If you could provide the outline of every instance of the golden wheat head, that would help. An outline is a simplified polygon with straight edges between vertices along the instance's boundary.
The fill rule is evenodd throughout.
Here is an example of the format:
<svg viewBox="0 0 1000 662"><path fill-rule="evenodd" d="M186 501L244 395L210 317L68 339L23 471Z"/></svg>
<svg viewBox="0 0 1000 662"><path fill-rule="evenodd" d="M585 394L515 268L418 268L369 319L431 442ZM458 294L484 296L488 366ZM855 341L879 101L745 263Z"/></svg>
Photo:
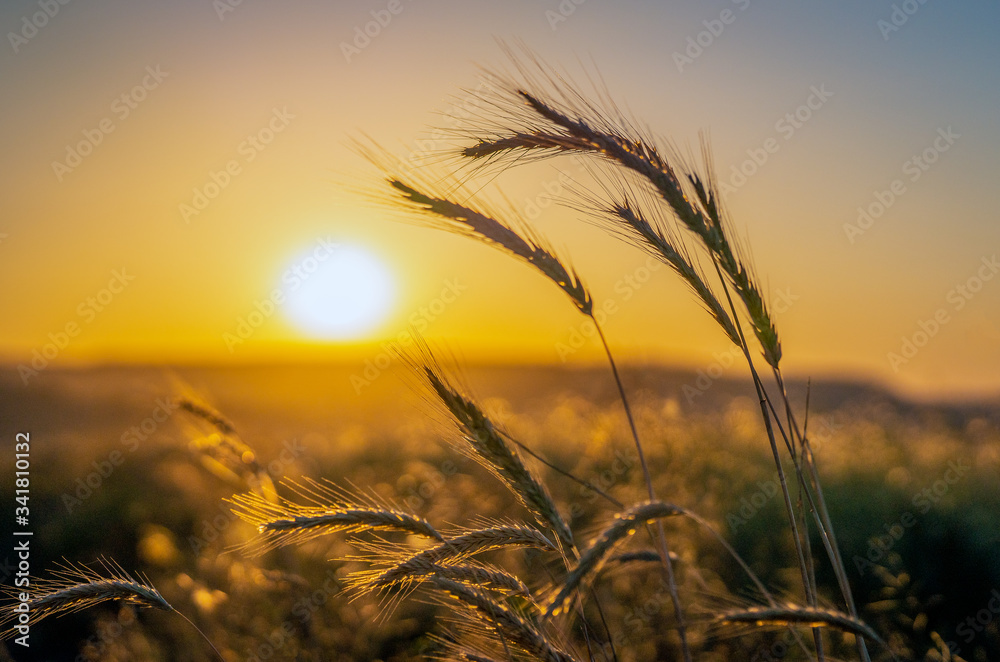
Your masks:
<svg viewBox="0 0 1000 662"><path fill-rule="evenodd" d="M117 600L143 608L152 608L169 611L175 610L152 585L148 578L140 574L133 576L112 560L101 559L96 570L81 564L66 563L58 565L48 578L32 578L30 586L26 588L5 587L4 592L18 603L18 593L27 592L30 597L27 602L32 626L49 617L79 611L105 602ZM0 617L1 639L9 638L16 632L11 626L19 619L13 603L4 606Z"/></svg>
<svg viewBox="0 0 1000 662"><path fill-rule="evenodd" d="M337 532L396 531L443 541L441 534L425 519L401 510L372 494L352 493L328 481L318 481L306 478L299 481L284 481L282 485L294 492L305 504L299 503L283 498L274 501L255 492L234 495L229 501L234 504L233 513L257 528L259 536L242 547L252 555L258 555L280 546L302 543L323 535Z"/></svg>

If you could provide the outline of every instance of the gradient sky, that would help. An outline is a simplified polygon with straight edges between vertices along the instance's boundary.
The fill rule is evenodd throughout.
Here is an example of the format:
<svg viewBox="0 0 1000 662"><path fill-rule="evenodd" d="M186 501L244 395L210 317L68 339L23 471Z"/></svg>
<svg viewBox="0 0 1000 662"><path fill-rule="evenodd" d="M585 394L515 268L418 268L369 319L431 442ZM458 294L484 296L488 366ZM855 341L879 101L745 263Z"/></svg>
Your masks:
<svg viewBox="0 0 1000 662"><path fill-rule="evenodd" d="M72 2L44 17L45 2L16 0L0 7L4 101L0 109L0 280L3 284L0 355L7 364L24 364L72 322L79 330L50 361L57 366L89 361L234 362L322 356L362 364L418 316L430 339L444 339L468 360L586 362L601 356L593 340L567 357L559 353L581 320L559 291L523 265L470 241L391 220L344 184L374 182L376 174L348 143L363 133L404 154L453 112L455 95L476 85L479 66L505 63L495 38L524 41L546 61L581 74L597 69L619 105L683 149L697 145L699 131L709 131L719 177L735 186L725 199L737 228L749 237L757 270L771 295L790 373L870 377L909 392L949 394L1000 392L1000 280L987 265L1000 251L1000 80L1000 5L994 2L656 2L588 0L337 2L112 1ZM636 289L620 281L641 272L646 256L552 205L532 222L585 277L599 303L610 299L619 306L605 326L621 357L708 369L726 341L665 268ZM360 342L310 341L279 307L244 343L229 348L224 338L280 283L284 270L320 239L364 247L388 265L396 290L392 313ZM497 182L512 204L529 216L576 166L567 160L504 173ZM185 222L179 208L233 159L240 169L208 207ZM344 54L359 30L390 5L400 9L359 52ZM896 370L887 358L938 315L926 344ZM862 233L847 233L859 212L893 195L893 203ZM102 139L73 169L54 168L87 134ZM124 268L128 280L100 311L88 305ZM742 182L731 173L770 146L766 161ZM274 140L260 150L244 142L273 122ZM806 122L786 121L818 91ZM465 288L447 304L435 303L450 282ZM909 160L926 152L935 161L924 169ZM120 99L145 82L141 101ZM970 280L968 297L952 291Z"/></svg>

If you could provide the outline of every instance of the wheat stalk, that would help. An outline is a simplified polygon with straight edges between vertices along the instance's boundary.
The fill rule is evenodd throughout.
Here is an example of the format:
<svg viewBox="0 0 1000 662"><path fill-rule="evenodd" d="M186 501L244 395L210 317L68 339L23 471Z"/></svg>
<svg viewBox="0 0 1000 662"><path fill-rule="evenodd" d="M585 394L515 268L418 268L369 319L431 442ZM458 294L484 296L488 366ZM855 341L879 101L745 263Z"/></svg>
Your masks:
<svg viewBox="0 0 1000 662"><path fill-rule="evenodd" d="M458 153L475 164L509 164L567 153L596 155L621 177L622 185L604 201L579 193L590 213L601 215L604 225L665 262L688 285L728 338L742 349L751 370L778 473L809 607L777 603L724 539L708 527L757 584L770 606L724 612L718 622L811 626L819 661L824 660L821 626L856 634L860 658L867 660L863 637L878 637L857 617L804 432L797 429L780 372L781 342L744 246L734 239L712 172L707 147L703 141L704 176L669 148L663 148L611 106L591 103L562 78L539 67L545 77L541 86L528 77L503 79L482 97L488 110L474 118L473 142ZM507 220L448 187L384 169L386 182L408 213L417 212L424 224L476 239L533 266L566 293L579 311L593 319L610 361L641 460L650 500L621 512L582 554L576 551L571 533L543 483L525 465L519 453L473 401L449 383L432 360L413 365L460 427L468 447L464 450L498 477L532 514L538 526L497 525L441 536L429 523L392 508L369 507L355 502L336 502L332 508L323 497L306 506L284 501L275 506L249 496L236 502L271 541L307 540L319 531L395 530L417 533L438 543L414 554L406 546L379 539L351 541L378 554L375 570L355 574L355 587L381 590L429 583L467 608L454 613L469 615L490 626L497 639L469 630L452 647L454 659L490 661L523 659L521 653L546 660L568 660L536 622L511 609L499 593L530 595L522 581L500 570L468 559L480 552L518 546L573 551L578 561L555 588L542 617L563 613L585 582L592 582L609 563L624 564L662 559L667 574L684 659L692 659L661 520L682 513L707 527L707 522L680 508L657 500L622 383L603 332L594 315L593 299L579 277L522 222ZM818 608L806 510L814 516L851 614ZM789 428L787 433L756 371L740 320L748 320L781 392ZM639 527L654 521L660 529L659 555L647 550L611 556L616 546ZM807 505L800 496L797 518L777 450L775 425L791 455ZM702 264L710 264L719 280L713 286L703 274ZM797 453L797 443L812 477L807 483ZM694 258L679 234L697 249ZM554 544L542 532L548 528L555 533ZM212 423L210 414L193 412ZM498 590L489 594L474 585Z"/></svg>
<svg viewBox="0 0 1000 662"><path fill-rule="evenodd" d="M557 593L549 602L545 612L546 618L559 614L565 609L572 595L588 575L598 572L602 567L609 552L619 543L627 537L634 534L638 526L672 516L683 514L683 509L668 503L657 501L639 504L617 514L615 521L600 534L587 550L583 552L577 565L568 575Z"/></svg>
<svg viewBox="0 0 1000 662"><path fill-rule="evenodd" d="M205 435L192 426L189 444L190 449L196 452L202 465L218 477L233 483L242 483L258 490L272 501L277 500L273 482L267 470L258 460L256 451L243 441L232 422L215 409L194 397L192 388L181 382L177 386L186 394L175 397L174 401L180 409L188 413L194 418L210 425L215 430Z"/></svg>
<svg viewBox="0 0 1000 662"><path fill-rule="evenodd" d="M883 644L879 636L866 624L858 618L839 611L812 607L806 607L792 604L754 607L746 609L727 611L717 615L715 621L720 624L731 624L748 623L758 625L775 625L779 626L798 625L813 627L829 627L861 637L866 637Z"/></svg>
<svg viewBox="0 0 1000 662"><path fill-rule="evenodd" d="M533 527L512 524L487 528L470 530L411 556L387 570L358 574L361 582L373 588L387 587L398 583L407 581L408 577L421 574L421 569L426 568L428 564L453 564L476 554L509 547L525 547L558 551L558 547L541 532Z"/></svg>
<svg viewBox="0 0 1000 662"><path fill-rule="evenodd" d="M175 399L175 403L183 410L209 423L221 433L225 435L236 435L236 429L232 422L231 422L219 412L206 404L196 401L190 396L180 396Z"/></svg>
<svg viewBox="0 0 1000 662"><path fill-rule="evenodd" d="M228 501L236 506L232 511L243 520L256 527L261 536L241 547L253 555L258 555L280 546L302 543L323 535L336 532L393 531L408 533L441 541L445 540L427 520L395 508L375 496L350 493L332 483L303 479L302 482L286 481L281 484L311 503L305 506L280 497L276 502L254 492L235 495Z"/></svg>
<svg viewBox="0 0 1000 662"><path fill-rule="evenodd" d="M493 627L527 652L547 662L575 662L575 658L554 645L549 638L528 621L484 592L444 577L436 576L432 578L433 586L450 595L463 605L472 609L475 616L479 618L483 623Z"/></svg>
<svg viewBox="0 0 1000 662"><path fill-rule="evenodd" d="M534 265L567 293L581 312L591 318L607 355L635 443L650 501L657 499L640 439L618 370L600 322L594 315L591 297L574 273L570 276L569 270L547 250L538 248L540 242L524 239L507 224L502 223L474 209L441 196L429 195L396 177L391 175L386 179L408 203L437 219L441 227L484 240L504 249L511 254ZM658 525L658 538L665 577L678 619L678 628L682 641L685 660L690 662L690 652L686 642L685 626L669 550L662 526ZM557 525L556 531L570 550L574 550L568 528ZM545 147L568 148L572 141L546 143ZM715 308L720 320L727 316L716 300ZM543 511L534 511L550 521L550 516ZM515 144L509 140L503 144L505 150ZM369 150L369 160L378 163ZM553 507L550 511L558 518L558 513ZM532 236L525 228L521 234ZM703 287L703 292L710 292Z"/></svg>
<svg viewBox="0 0 1000 662"><path fill-rule="evenodd" d="M71 563L59 564L50 578L32 578L28 593L31 597L27 602L31 615L31 623L35 624L48 617L82 610L108 601L119 600L139 607L154 608L169 611L175 611L144 575L132 576L112 560L102 559L99 563L100 571L95 571L81 564L75 565ZM0 628L17 620L17 614L7 607L0 622ZM9 638L15 631L7 629L0 638ZM6 592L14 598L19 592L10 587Z"/></svg>
<svg viewBox="0 0 1000 662"><path fill-rule="evenodd" d="M494 424L475 403L451 385L441 371L435 369L433 359L422 365L422 375L431 389L435 393L457 422L465 434L464 439L473 452L471 456L502 481L535 518L540 526L551 528L566 547L571 550L576 549L571 531L559 512L549 492L541 482L525 465L517 450L509 445Z"/></svg>
<svg viewBox="0 0 1000 662"><path fill-rule="evenodd" d="M624 183L616 192L605 186L604 199L582 190L579 195L585 204L581 206L581 210L597 217L605 228L637 244L647 252L668 265L689 287L731 341L739 347L740 343L739 334L730 316L697 267L680 238L674 235L664 217L660 206L647 199L640 201L637 196L642 194L630 190Z"/></svg>
<svg viewBox="0 0 1000 662"><path fill-rule="evenodd" d="M474 116L467 127L457 131L457 135L473 140L458 156L480 163L522 164L525 155L545 158L564 153L590 153L644 181L669 208L676 220L696 237L712 261L729 304L732 325L717 313L722 307L695 284L695 292L727 333L743 350L755 384L779 476L807 600L815 608L817 599L805 508L810 509L835 572L848 609L855 617L857 612L812 459L807 457L808 482L797 457L796 444L806 449L806 439L795 423L779 366L782 354L779 335L744 250L731 240L712 169L710 153L703 137L702 146L707 176L700 175L669 150L662 150L604 96L601 104L594 104L567 82L567 77L543 66L525 49L531 68L507 48L518 74L493 76L487 92L477 93L487 111ZM730 286L743 306L765 360L774 372L790 430L786 435L770 398L758 376L729 293ZM657 236L636 225L627 206L610 209L638 244L657 253L691 284L690 271L668 251L663 251ZM776 449L771 414L792 458L797 478L809 504L799 501L799 512L804 521L800 530ZM860 659L868 660L863 638L857 639ZM822 642L815 631L818 658L823 659Z"/></svg>
<svg viewBox="0 0 1000 662"><path fill-rule="evenodd" d="M607 560L607 564L613 564L626 565L632 563L657 563L661 560L658 552L651 550L639 550L632 552L627 552L615 555L611 557ZM679 560L676 554L673 554L673 560Z"/></svg>
<svg viewBox="0 0 1000 662"><path fill-rule="evenodd" d="M623 116L598 107L568 85L564 78L542 70L544 85L533 84L526 68L511 54L519 70L519 77L498 75L485 100L496 115L491 122L482 117L474 119L479 125L466 132L476 143L459 150L459 156L475 160L507 159L510 164L521 162L512 155L530 152L542 157L565 153L583 153L597 155L609 162L636 174L650 185L669 207L679 222L698 238L729 279L743 303L769 365L777 367L781 357L781 346L773 321L750 268L730 240L718 196L711 180L687 169L678 174L665 153ZM548 100L532 88L546 89L557 101Z"/></svg>
<svg viewBox="0 0 1000 662"><path fill-rule="evenodd" d="M411 558L405 563L408 574L404 576L393 576L384 580L370 580L371 573L359 573L357 585L368 588L381 589L399 586L405 588L414 583L424 581L435 575L468 585L526 597L530 595L530 591L520 579L492 565L466 561L457 564L452 560L441 562L435 562L426 557Z"/></svg>
<svg viewBox="0 0 1000 662"><path fill-rule="evenodd" d="M469 652L462 652L461 654L463 660L467 660L469 662L499 662L496 658L488 657L477 653Z"/></svg>
<svg viewBox="0 0 1000 662"><path fill-rule="evenodd" d="M515 92L542 117L584 143L586 151L596 152L615 163L637 173L650 182L684 226L698 237L732 282L735 290L743 302L769 365L776 368L781 357L781 348L773 322L750 270L738 256L727 236L718 200L712 187L706 186L700 177L693 172L686 177L695 190L700 206L693 203L690 197L686 195L682 181L657 148L644 139L615 128L603 131L594 127L592 122L582 117L571 118L529 92L520 89Z"/></svg>
<svg viewBox="0 0 1000 662"><path fill-rule="evenodd" d="M110 601L120 601L141 608L153 608L175 613L190 624L206 641L220 659L224 660L223 656L203 632L193 622L167 602L146 576L138 572L134 577L113 560L103 558L98 561L99 570L92 569L83 564L74 564L67 561L58 565L48 578L30 578L29 586L21 588L4 587L3 592L14 600L0 611L0 628L8 628L0 632L0 641L11 638L17 631L13 624L19 621L22 612L14 611L21 603L28 604L29 624L34 625L50 617L54 617L83 610ZM30 598L26 601L21 599L26 592Z"/></svg>
<svg viewBox="0 0 1000 662"><path fill-rule="evenodd" d="M458 154L474 161L518 163L522 154L534 154L544 157L564 153L593 154L645 181L669 208L678 222L694 235L712 260L724 288L728 282L740 298L768 364L777 371L782 352L777 332L752 272L729 237L716 190L711 178L702 178L691 169L676 171L670 156L620 114L602 110L570 86L562 76L538 65L543 84L534 83L526 67L508 50L520 76L500 76L482 99L490 110L486 116L475 116L470 134L476 142ZM739 344L750 357L738 328L735 309L731 318L680 249L666 241L664 233L650 233L630 206L618 205L609 209L636 243L655 253L687 281L730 339ZM674 608L677 613L684 660L691 660L685 634L685 626L662 528L660 524L660 547ZM638 439L635 434L650 500L656 498ZM807 595L811 592L808 579L804 579ZM796 533L796 549L802 549Z"/></svg>
<svg viewBox="0 0 1000 662"><path fill-rule="evenodd" d="M563 263L538 235L522 224L498 219L498 214L477 209L466 204L459 203L440 195L424 192L398 177L390 175L386 179L389 184L402 198L404 202L423 214L427 225L471 237L501 250L533 266L566 293L581 312L588 315L592 314L593 302L590 293L572 268Z"/></svg>
<svg viewBox="0 0 1000 662"><path fill-rule="evenodd" d="M426 568L426 575L434 575L471 586L489 589L524 597L530 597L530 592L526 585L518 578L504 571L487 564L480 564L466 563L461 565L428 564Z"/></svg>

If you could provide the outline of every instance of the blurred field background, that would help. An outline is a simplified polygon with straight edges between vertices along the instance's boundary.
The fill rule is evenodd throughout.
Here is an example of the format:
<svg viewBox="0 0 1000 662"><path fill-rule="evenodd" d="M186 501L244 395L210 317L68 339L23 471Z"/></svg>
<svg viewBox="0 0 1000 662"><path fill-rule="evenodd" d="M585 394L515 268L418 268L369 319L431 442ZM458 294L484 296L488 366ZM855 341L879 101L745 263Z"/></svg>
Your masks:
<svg viewBox="0 0 1000 662"><path fill-rule="evenodd" d="M356 368L324 366L165 369L139 366L48 371L25 388L14 370L0 372L4 476L12 475L14 432L30 431L32 444L32 572L37 574L61 559L89 562L108 555L130 570L145 571L167 600L192 618L232 660L415 660L428 649L438 607L420 601L419 592L382 621L378 600L343 595L343 578L357 566L325 560L346 551L338 534L252 559L227 547L247 541L254 532L233 517L222 500L248 485L195 446L211 430L165 402L188 388L229 417L274 480L307 476L366 486L437 523L464 523L477 516L519 516L518 507L482 471L448 445L455 432L394 366L357 394L349 381ZM968 661L1000 657L1000 632L991 600L1000 586L1000 475L1000 410L995 402L959 405L907 403L876 387L831 382L812 386L809 426L837 533L864 618L882 634L911 647L917 659L936 646L934 635ZM730 540L772 590L795 585L796 568L779 498L773 498L773 465L750 384L736 379L736 368L716 381L665 369L625 370L625 381L634 401L659 495L701 514ZM471 367L460 371L469 388L513 434L554 462L627 502L641 499L643 488L622 412L606 369ZM169 614L110 606L34 626L30 655L11 649L17 660L209 660L209 651L185 624ZM672 615L657 573L636 567L606 574L597 585L622 644L620 659L664 659ZM681 592L695 621L708 619L715 609L754 602L745 576L705 532L681 522L667 530L680 557ZM754 631L740 637L725 631L698 641L699 660L782 658L784 632ZM596 531L612 512L595 495L550 471L542 472L576 531ZM804 402L804 383L795 383L792 401ZM13 570L9 550L2 568L5 584ZM506 560L515 565L527 561L523 554Z"/></svg>
<svg viewBox="0 0 1000 662"><path fill-rule="evenodd" d="M351 142L365 134L435 177L449 175L457 130L485 110L466 97L481 87L482 68L505 68L498 41L527 44L540 59L599 92L684 157L708 134L723 199L777 318L790 376L814 375L808 426L841 549L865 620L913 659L1000 660L1000 277L1000 244L999 3L861 2L676 2L552 0L294 3L19 0L0 4L7 42L0 66L6 96L0 110L0 278L5 303L0 321L1 585L13 580L12 499L15 433L31 433L31 570L42 575L61 559L89 563L106 556L148 576L170 603L197 623L232 661L294 660L407 661L422 658L445 611L417 594L381 619L381 601L344 594L344 580L359 565L327 561L351 551L338 534L252 559L230 549L255 533L232 515L223 499L249 489L240 463L262 465L273 480L323 477L368 488L439 524L468 524L473 517L525 515L492 478L449 446L453 427L380 352L386 344L412 331L468 354L460 363L471 391L518 439L627 504L645 498L627 426L599 345L555 289L493 249L393 220L363 195L379 177ZM538 163L474 182L549 239L589 283L625 376L660 497L704 515L740 551L776 594L801 584L757 402L741 367L716 364L730 345L680 281L562 204L590 175L577 161ZM210 660L206 644L176 615L107 605L36 626L29 652L10 646L16 660ZM703 529L668 521L699 661L796 659L782 631L713 632L705 625L719 610L757 602L736 565ZM623 661L674 659L673 613L654 570L610 571L596 584ZM601 499L551 471L539 468L582 543L612 515ZM191 392L229 417L254 453L214 458L212 429L169 404ZM368 254L379 269L304 280L331 244ZM359 301L379 313L349 333L301 320L301 310L353 320ZM532 557L512 554L496 561L517 574ZM791 396L802 419L806 385L798 381ZM834 580L822 565L819 576L832 606ZM324 296L347 287L351 306ZM830 658L857 657L834 645Z"/></svg>

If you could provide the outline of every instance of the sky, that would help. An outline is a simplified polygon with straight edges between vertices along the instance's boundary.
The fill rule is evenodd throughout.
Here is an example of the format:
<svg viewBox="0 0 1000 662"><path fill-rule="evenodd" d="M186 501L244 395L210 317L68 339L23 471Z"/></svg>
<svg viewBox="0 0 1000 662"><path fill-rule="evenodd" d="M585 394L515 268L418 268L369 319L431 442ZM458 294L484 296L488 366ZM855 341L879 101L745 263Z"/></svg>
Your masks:
<svg viewBox="0 0 1000 662"><path fill-rule="evenodd" d="M996 2L767 2L757 0L667 2L604 0L284 2L220 0L71 2L11 0L0 7L0 69L5 97L0 109L0 280L4 305L0 323L0 360L34 381L50 367L108 362L181 364L332 360L364 366L386 362L385 343L412 330L472 361L585 364L601 360L600 346L560 291L526 265L470 240L404 222L370 200L380 174L351 145L366 135L399 156L456 146L433 133L461 113L463 90L476 89L482 69L506 65L499 41L526 44L542 60L585 81L599 78L619 107L679 150L696 149L705 131L734 227L747 244L776 319L789 375L872 379L905 393L949 397L1000 393L1000 186L1000 43L994 38L1000 10ZM671 273L561 204L585 171L576 161L553 160L505 172L482 184L487 194L503 198L581 272L601 307L610 344L623 362L730 371L728 342Z"/></svg>

